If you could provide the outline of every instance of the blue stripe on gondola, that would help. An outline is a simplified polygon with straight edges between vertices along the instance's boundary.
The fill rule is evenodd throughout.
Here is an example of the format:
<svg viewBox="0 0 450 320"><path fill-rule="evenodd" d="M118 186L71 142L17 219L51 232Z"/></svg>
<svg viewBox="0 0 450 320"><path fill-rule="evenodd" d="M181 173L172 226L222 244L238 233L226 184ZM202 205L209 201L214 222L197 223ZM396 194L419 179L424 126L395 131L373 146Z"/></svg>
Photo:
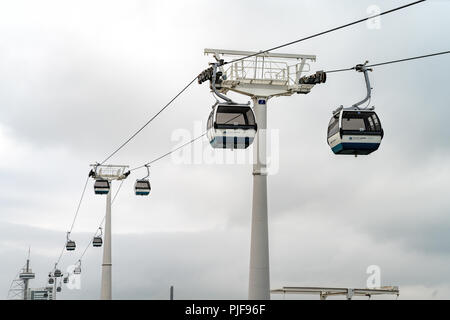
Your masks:
<svg viewBox="0 0 450 320"><path fill-rule="evenodd" d="M332 148L333 153L338 153L344 150L373 150L373 151L378 149L380 144L378 143L341 143Z"/></svg>
<svg viewBox="0 0 450 320"><path fill-rule="evenodd" d="M339 144L337 145L333 147L332 146L332 151L335 153L339 153L343 148L342 144Z"/></svg>
<svg viewBox="0 0 450 320"><path fill-rule="evenodd" d="M149 195L150 192L138 192L137 190L136 195Z"/></svg>
<svg viewBox="0 0 450 320"><path fill-rule="evenodd" d="M106 191L95 190L95 194L108 194L109 191L110 190Z"/></svg>

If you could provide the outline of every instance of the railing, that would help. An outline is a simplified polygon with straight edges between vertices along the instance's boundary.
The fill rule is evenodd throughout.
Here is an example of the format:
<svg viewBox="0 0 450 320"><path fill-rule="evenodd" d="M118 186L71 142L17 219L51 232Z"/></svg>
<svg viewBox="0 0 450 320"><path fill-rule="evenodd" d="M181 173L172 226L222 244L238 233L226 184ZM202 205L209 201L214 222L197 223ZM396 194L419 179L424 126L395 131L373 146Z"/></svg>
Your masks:
<svg viewBox="0 0 450 320"><path fill-rule="evenodd" d="M309 72L309 64L303 62L303 60L299 61L299 63L293 65L289 65L283 61L279 61L267 60L267 58L261 57L243 60L234 63L228 68L224 70L225 78L227 80L264 80L275 81L287 84L294 84L298 83L298 80L303 72ZM308 70L303 70L306 65Z"/></svg>

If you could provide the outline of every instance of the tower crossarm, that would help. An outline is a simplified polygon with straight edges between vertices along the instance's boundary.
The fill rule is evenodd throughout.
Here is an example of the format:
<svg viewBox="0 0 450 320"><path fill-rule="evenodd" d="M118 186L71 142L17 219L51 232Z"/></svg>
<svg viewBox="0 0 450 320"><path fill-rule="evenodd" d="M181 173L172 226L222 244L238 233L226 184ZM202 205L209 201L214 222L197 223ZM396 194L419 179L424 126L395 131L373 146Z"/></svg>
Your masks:
<svg viewBox="0 0 450 320"><path fill-rule="evenodd" d="M230 90L242 94L253 96L264 96L268 97L279 96L287 96L296 93L301 94L305 94L309 93L316 83L308 83L299 80L304 76L304 74L311 71L310 63L316 61L316 55L291 54L264 52L238 51L234 50L214 49L204 49L205 55L213 55L218 61L227 56L238 58L220 66L219 69L222 74L220 81L216 84L217 90L224 93Z"/></svg>

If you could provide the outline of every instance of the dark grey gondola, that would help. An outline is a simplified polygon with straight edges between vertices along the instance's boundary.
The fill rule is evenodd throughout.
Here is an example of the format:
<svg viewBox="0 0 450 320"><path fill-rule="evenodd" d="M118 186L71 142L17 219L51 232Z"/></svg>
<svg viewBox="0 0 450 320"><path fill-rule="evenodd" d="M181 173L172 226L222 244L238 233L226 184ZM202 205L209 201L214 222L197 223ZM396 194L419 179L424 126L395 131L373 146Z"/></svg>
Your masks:
<svg viewBox="0 0 450 320"><path fill-rule="evenodd" d="M93 247L101 247L103 243L102 238L98 236L95 236L93 239L92 244L93 242Z"/></svg>
<svg viewBox="0 0 450 320"><path fill-rule="evenodd" d="M66 250L71 251L75 250L76 246L76 245L75 241L71 240L68 240L66 244Z"/></svg>
<svg viewBox="0 0 450 320"><path fill-rule="evenodd" d="M96 179L94 184L94 188L95 194L104 195L104 194L108 194L110 189L110 184L108 180L104 179Z"/></svg>
<svg viewBox="0 0 450 320"><path fill-rule="evenodd" d="M55 269L54 273L54 277L61 277L62 274L60 270L59 269Z"/></svg>

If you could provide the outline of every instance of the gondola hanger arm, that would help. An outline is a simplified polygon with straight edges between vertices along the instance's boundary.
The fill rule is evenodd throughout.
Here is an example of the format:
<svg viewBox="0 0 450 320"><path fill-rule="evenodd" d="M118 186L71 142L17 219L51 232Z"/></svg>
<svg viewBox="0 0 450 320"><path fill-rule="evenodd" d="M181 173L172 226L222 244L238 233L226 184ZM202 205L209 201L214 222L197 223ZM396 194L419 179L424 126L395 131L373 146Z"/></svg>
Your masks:
<svg viewBox="0 0 450 320"><path fill-rule="evenodd" d="M220 61L216 63L212 63L213 72L212 76L210 80L211 85L211 89L212 89L214 94L218 96L220 98L224 100L228 103L232 104L233 102L231 99L217 91L216 85L217 75L217 67L222 63L223 65L223 60Z"/></svg>
<svg viewBox="0 0 450 320"><path fill-rule="evenodd" d="M360 109L359 106L367 102L371 97L371 91L372 89L370 84L370 80L368 75L368 71L372 71L373 70L369 68L365 68L368 62L367 60L364 64L359 64L354 67L354 69L358 72L363 72L365 80L366 85L367 93L366 97L362 100L352 105L352 108L359 109Z"/></svg>

